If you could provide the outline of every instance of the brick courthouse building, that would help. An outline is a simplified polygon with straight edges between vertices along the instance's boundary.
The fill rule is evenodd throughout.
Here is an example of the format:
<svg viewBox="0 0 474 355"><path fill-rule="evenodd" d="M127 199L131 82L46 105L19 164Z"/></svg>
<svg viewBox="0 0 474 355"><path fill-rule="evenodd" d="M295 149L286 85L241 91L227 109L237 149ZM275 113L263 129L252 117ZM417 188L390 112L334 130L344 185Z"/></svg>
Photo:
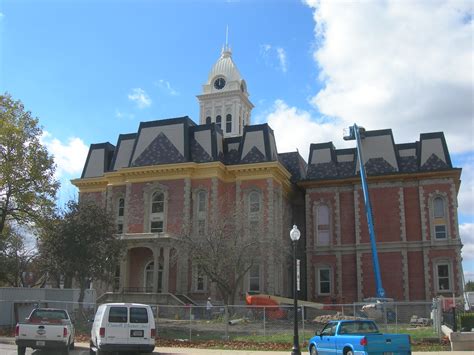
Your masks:
<svg viewBox="0 0 474 355"><path fill-rule="evenodd" d="M184 294L199 301L211 293L211 285L186 256L177 252L175 239L180 227L190 221L204 229L212 214L217 212L219 201L225 198L249 211L247 216L261 223L263 237L281 241L290 248L289 232L293 223L303 232L299 244L303 268L302 276L303 298L318 302L352 302L376 295L370 245L355 149L336 149L331 142L311 145L308 163L296 152L278 153L273 131L267 124L250 125L252 107L246 84L232 59L230 50L226 48L212 69L198 99L200 106L199 126L187 117L141 122L136 133L119 135L116 146L109 143L92 144L81 177L72 183L79 188L81 198L93 199L106 206L115 216L119 235L126 241L127 251L117 274L116 290ZM443 133L421 134L418 142L395 144L391 130L367 131L363 146L373 210L382 280L387 296L400 301L429 300L436 295L460 294L462 287L461 243L457 218L457 194L459 189L461 169L453 168ZM248 291L291 296L291 267L289 262L262 255L260 264L252 268L241 286L241 295Z"/></svg>

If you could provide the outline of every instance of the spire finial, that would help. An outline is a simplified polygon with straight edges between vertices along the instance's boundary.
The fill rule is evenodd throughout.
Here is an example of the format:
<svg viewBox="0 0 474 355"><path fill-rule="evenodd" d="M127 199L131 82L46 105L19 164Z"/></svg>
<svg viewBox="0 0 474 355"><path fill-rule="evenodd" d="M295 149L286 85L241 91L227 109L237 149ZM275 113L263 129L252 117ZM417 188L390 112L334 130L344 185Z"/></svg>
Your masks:
<svg viewBox="0 0 474 355"><path fill-rule="evenodd" d="M228 24L226 27L226 40L225 45L226 51L229 50L228 41Z"/></svg>

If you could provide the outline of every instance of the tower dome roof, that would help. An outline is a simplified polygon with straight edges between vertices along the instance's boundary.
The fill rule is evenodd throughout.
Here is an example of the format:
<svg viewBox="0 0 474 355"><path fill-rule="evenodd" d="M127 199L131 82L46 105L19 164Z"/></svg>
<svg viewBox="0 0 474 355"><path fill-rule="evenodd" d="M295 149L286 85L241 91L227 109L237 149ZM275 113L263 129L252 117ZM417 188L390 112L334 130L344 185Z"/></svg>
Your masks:
<svg viewBox="0 0 474 355"><path fill-rule="evenodd" d="M209 73L208 78L208 84L210 84L215 77L220 76L224 76L227 81L242 81L242 77L233 60L232 59L232 53L230 48L224 48L222 52L221 56L214 65Z"/></svg>

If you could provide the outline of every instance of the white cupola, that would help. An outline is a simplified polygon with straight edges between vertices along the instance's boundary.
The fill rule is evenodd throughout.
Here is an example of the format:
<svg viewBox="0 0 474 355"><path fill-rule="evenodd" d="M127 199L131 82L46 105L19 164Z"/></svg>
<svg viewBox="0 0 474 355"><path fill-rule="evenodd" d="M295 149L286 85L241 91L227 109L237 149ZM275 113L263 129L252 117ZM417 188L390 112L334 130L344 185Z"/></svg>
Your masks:
<svg viewBox="0 0 474 355"><path fill-rule="evenodd" d="M229 46L225 45L222 50L221 56L210 70L207 81L203 86L202 94L197 95L200 105L200 124L205 124L215 122L222 130L225 137L242 136L244 125L250 125L250 116L253 105L248 99L249 95L247 90L247 86L235 64L232 58L232 53Z"/></svg>

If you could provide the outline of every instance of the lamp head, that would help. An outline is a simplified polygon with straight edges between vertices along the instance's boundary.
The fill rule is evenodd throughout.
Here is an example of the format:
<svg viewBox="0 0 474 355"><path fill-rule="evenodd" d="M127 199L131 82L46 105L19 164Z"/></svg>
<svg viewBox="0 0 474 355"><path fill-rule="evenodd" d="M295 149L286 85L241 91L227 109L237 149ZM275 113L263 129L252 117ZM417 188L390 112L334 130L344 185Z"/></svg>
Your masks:
<svg viewBox="0 0 474 355"><path fill-rule="evenodd" d="M296 225L293 225L293 227L291 231L290 232L290 237L293 242L298 241L300 238L301 234Z"/></svg>

